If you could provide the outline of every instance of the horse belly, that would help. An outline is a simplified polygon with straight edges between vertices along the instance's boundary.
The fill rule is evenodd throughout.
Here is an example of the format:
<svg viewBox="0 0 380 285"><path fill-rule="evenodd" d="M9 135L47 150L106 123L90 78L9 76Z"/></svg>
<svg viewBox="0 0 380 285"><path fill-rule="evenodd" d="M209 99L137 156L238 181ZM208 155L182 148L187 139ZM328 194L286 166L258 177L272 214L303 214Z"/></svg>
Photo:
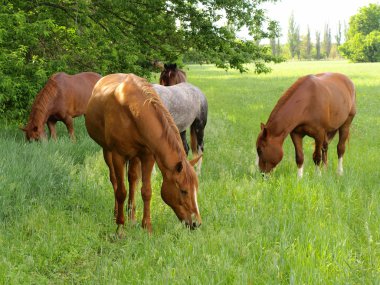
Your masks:
<svg viewBox="0 0 380 285"><path fill-rule="evenodd" d="M173 118L176 125L180 132L181 132L187 129L193 123L195 119L197 114L196 114L194 106L189 105L185 107L183 104L174 104L168 109Z"/></svg>
<svg viewBox="0 0 380 285"><path fill-rule="evenodd" d="M329 130L327 131L332 131L340 128L345 122L349 116L352 107L352 103L350 102L350 98L347 97L343 95L341 96L333 96L336 98L331 98L332 102L331 101L328 116L328 120Z"/></svg>

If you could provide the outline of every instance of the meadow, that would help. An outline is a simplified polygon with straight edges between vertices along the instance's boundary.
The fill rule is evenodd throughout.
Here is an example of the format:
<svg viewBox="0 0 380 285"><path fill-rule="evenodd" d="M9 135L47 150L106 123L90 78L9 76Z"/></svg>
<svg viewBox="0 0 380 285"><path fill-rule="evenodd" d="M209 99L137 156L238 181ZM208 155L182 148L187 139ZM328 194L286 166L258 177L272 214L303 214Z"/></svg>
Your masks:
<svg viewBox="0 0 380 285"><path fill-rule="evenodd" d="M203 223L199 229L190 232L177 219L174 213L160 198L161 175L157 170L152 182L153 194L151 206L153 232L151 236L141 228L142 206L140 195L136 196L138 225L126 224L126 237L122 240L115 238L116 225L113 218L113 193L100 147L87 136L83 118L75 119L76 143L70 141L62 123L58 125L58 142L27 143L17 125L3 121L0 127L0 284L380 284L380 278L380 71L380 64L354 64L343 61L325 62L291 62L274 65L272 73L260 75L221 70L209 65L187 67L188 80L199 87L206 94L209 104L209 118L205 133L205 149L198 200ZM318 177L311 157L314 143L312 139L304 139L305 162L304 177L298 181L293 146L289 137L284 144L284 158L270 177L264 180L255 167L255 144L261 122L265 122L281 94L300 76L325 71L343 72L351 78L357 89L357 115L353 121L350 140L344 158L344 176L337 176L336 137L330 145L328 168Z"/></svg>

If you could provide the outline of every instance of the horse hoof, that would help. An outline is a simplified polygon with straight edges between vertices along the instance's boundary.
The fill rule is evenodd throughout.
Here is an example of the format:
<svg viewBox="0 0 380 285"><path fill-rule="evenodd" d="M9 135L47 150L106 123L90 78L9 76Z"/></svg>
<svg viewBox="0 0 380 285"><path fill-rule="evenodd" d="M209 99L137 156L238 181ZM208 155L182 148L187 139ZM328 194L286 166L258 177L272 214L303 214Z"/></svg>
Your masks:
<svg viewBox="0 0 380 285"><path fill-rule="evenodd" d="M122 225L118 225L117 228L116 233L116 237L120 239L124 239L126 236L125 232L124 231L124 226Z"/></svg>

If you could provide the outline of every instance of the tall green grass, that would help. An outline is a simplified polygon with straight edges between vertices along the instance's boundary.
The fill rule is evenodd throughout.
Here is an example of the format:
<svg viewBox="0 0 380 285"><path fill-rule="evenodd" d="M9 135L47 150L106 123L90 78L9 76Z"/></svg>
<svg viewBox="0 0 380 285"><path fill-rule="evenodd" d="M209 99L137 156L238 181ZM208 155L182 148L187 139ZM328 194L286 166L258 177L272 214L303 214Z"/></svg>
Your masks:
<svg viewBox="0 0 380 285"><path fill-rule="evenodd" d="M232 71L227 72L210 66L189 66L188 80L202 89L209 100L209 119L205 133L205 151L198 199L204 225L192 232L181 226L170 208L161 200L159 191L161 178L158 170L153 180L152 216L153 232L151 236L138 225L126 225L126 239L114 239L116 226L113 219L113 194L100 148L87 136L83 119L76 119L75 124L77 143L71 143L63 126L59 125L57 142L25 143L23 135L16 126L4 124L0 127L0 284L260 284L380 284L380 176L379 172L380 154L380 64L351 64L344 62L295 62L274 65L272 74L258 75L251 72L244 74ZM336 139L330 144L328 169L320 176L315 174L312 160L313 142L310 138L305 140L305 176L297 181L293 147L289 138L284 143L284 158L270 178L263 180L254 167L256 138L260 129L260 122L265 122L281 94L300 76L325 71L341 72L348 75L356 85L358 111L351 130L351 137L344 159L344 177L336 175ZM137 195L137 217L142 220L142 199Z"/></svg>

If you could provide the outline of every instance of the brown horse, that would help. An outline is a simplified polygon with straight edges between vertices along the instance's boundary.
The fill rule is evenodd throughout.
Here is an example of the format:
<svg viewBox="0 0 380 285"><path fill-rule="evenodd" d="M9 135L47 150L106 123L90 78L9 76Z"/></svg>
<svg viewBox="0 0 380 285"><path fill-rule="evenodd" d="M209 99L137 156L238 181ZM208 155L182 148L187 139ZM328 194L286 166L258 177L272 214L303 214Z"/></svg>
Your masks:
<svg viewBox="0 0 380 285"><path fill-rule="evenodd" d="M63 72L59 72L51 76L45 86L38 94L33 104L27 125L22 129L25 133L27 141L38 140L41 138L47 138L44 129L44 124L46 123L50 132L50 136L56 140L56 131L55 126L57 121L63 121L67 128L70 136L74 140L73 118L84 114L93 88L96 83L102 76L92 72L85 72L74 75L69 75Z"/></svg>
<svg viewBox="0 0 380 285"><path fill-rule="evenodd" d="M266 124L261 124L261 130L256 143L258 158L258 163L260 170L266 173L271 171L281 160L283 156L282 145L289 132L295 148L296 161L298 168L298 176L302 178L304 157L302 147L302 140L305 135L312 137L315 141L315 150L313 154L313 159L318 171L320 163L327 164L327 156L328 144L339 130L339 141L337 146L338 160L338 174L343 174L343 157L345 150L345 143L348 138L350 125L356 113L355 94L355 87L349 78L342 74L336 73L320 73L322 74L310 75L298 79L285 93L279 100L271 113L269 118Z"/></svg>
<svg viewBox="0 0 380 285"><path fill-rule="evenodd" d="M150 178L155 159L163 176L161 191L162 199L173 209L178 218L191 228L198 226L201 222L197 201L198 180L193 167L197 160L187 161L178 130L170 114L163 105L160 99L150 84L144 79L132 74L112 74L104 77L94 86L93 94L89 101L85 120L88 133L103 149L104 159L109 168L110 179L115 193L115 211L118 235L122 235L122 226L125 220L123 211L126 194L124 179L126 162L132 163L139 168L141 160L142 182L141 192L144 203L142 226L151 231L150 207L151 193L151 185ZM134 196L138 178L129 176L128 218L134 222L135 217Z"/></svg>
<svg viewBox="0 0 380 285"><path fill-rule="evenodd" d="M164 70L161 72L159 81L160 85L169 86L171 86L179 83L186 82L186 74L183 70L178 69L176 64L164 64Z"/></svg>

